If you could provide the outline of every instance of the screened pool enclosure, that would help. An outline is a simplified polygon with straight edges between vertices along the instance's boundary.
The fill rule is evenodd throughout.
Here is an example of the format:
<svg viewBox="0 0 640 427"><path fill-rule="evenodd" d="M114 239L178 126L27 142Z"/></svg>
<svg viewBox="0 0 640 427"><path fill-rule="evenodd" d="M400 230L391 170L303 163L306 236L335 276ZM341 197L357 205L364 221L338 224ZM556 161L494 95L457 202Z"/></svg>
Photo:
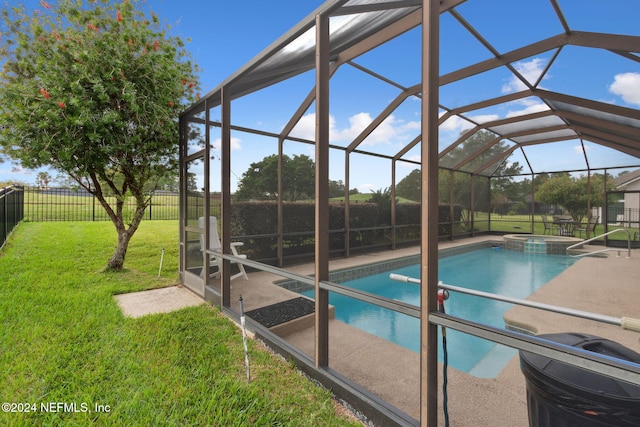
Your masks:
<svg viewBox="0 0 640 427"><path fill-rule="evenodd" d="M640 16L640 4L634 1L608 2L526 1L486 0L332 0L324 3L181 115L181 176L180 279L191 290L217 304L231 317L239 317L231 302L231 278L240 262L250 271L266 271L287 278L289 266L311 261L314 265L315 303L315 356L307 360L286 342L255 325L260 335L293 356L297 363L346 393L397 423L436 425L438 415L437 330L443 316L437 313L438 242L497 232L542 233L540 215L562 212L562 204L541 203L535 192L539 178L567 172L573 178L586 178L586 193L598 193L599 203L591 197L583 218L599 216L598 235L620 219L612 209L634 190L617 188L616 176L640 169L640 27L619 22L616 15ZM411 246L420 246L422 287L421 307L395 307L421 319L420 417L415 419L373 399L357 385L336 376L329 367L329 292L340 292L329 280L332 260L373 251L390 251ZM304 177L286 165L302 158L313 162L313 186L299 189ZM640 206L624 206L626 229L638 230ZM217 216L221 249L212 248L208 223L199 219ZM248 192L250 173L270 179L270 189ZM614 372L640 383L640 368ZM245 259L232 255L231 243L240 241ZM540 345L516 334L507 338L523 345ZM212 277L214 256L223 260L218 276ZM582 357L571 353L566 358L573 364ZM605 370L595 360L593 368Z"/></svg>

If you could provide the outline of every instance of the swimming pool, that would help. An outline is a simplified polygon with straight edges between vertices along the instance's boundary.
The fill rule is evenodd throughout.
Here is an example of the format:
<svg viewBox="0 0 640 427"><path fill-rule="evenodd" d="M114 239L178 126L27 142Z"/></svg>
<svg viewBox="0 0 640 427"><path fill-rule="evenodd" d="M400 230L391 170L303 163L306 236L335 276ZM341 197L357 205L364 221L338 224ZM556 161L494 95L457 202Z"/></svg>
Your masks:
<svg viewBox="0 0 640 427"><path fill-rule="evenodd" d="M486 248L439 259L439 279L447 284L518 298L525 298L571 265L576 259L567 256L535 254L498 248ZM414 351L419 352L419 320L400 313L343 296L331 293L329 303L334 306L336 319ZM448 361L450 366L478 377L490 378L497 376L504 366L516 351L486 340L452 330L447 330ZM419 285L393 281L389 277L390 272L416 277L420 275L419 263L385 272L342 282L347 286L415 305L420 305ZM445 304L446 312L455 316L497 327L504 328L503 314L513 305L506 303L453 292ZM302 293L313 298L313 290Z"/></svg>

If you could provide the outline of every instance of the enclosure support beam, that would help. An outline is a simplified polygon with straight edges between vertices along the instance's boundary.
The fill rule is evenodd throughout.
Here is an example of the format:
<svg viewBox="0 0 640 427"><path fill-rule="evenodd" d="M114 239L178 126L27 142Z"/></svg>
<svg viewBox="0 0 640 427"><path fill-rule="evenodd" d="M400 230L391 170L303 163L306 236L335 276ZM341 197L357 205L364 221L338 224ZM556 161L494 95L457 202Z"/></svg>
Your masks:
<svg viewBox="0 0 640 427"><path fill-rule="evenodd" d="M350 152L347 150L345 150L345 184L344 195L345 199L344 204L344 249L345 257L350 257L350 226L349 222L350 216L350 195L349 191L350 187Z"/></svg>
<svg viewBox="0 0 640 427"><path fill-rule="evenodd" d="M589 239L596 236L591 236L591 226L590 228L592 214L591 209L591 195L592 189L591 170L589 167L588 171L587 178L587 218L586 235L586 239ZM584 144L582 141L581 143L584 153ZM587 161L588 168L589 165ZM586 158L586 153L585 156Z"/></svg>
<svg viewBox="0 0 640 427"><path fill-rule="evenodd" d="M449 225L450 229L449 232L449 238L452 242L454 239L454 200L455 196L454 192L455 176L454 171L452 168L449 172L450 179L449 177Z"/></svg>
<svg viewBox="0 0 640 427"><path fill-rule="evenodd" d="M470 217L469 218L471 237L475 237L475 216L476 196L475 192L476 188L475 183L476 175L472 174L470 177L471 187L470 206L469 213Z"/></svg>
<svg viewBox="0 0 640 427"><path fill-rule="evenodd" d="M226 88L223 87L221 94L221 198L221 249L222 253L227 254L231 253L231 229L230 225L231 219L231 191L230 184L231 164L230 160L231 154L231 108L230 97ZM229 260L224 259L222 263L221 278L221 305L224 307L230 307L230 270L231 266Z"/></svg>
<svg viewBox="0 0 640 427"><path fill-rule="evenodd" d="M397 162L394 158L391 162L392 167L391 188L391 243L391 247L394 251L396 248L396 172Z"/></svg>
<svg viewBox="0 0 640 427"><path fill-rule="evenodd" d="M205 219L204 224L203 237L204 247L201 248L204 257L202 275L204 282L205 291L209 285L211 280L210 275L211 275L210 266L211 255L207 252L210 248L210 235L211 237L210 223L208 219L211 214L210 209L211 205L210 186L210 181L208 178L211 172L210 166L211 154L211 138L210 115L209 100L205 99L205 134L203 164L203 170L205 179L203 185L204 199L203 214Z"/></svg>
<svg viewBox="0 0 640 427"><path fill-rule="evenodd" d="M530 229L532 234L535 234L535 222L536 208L535 210L536 203L535 178L535 174L531 172L531 206L530 204L531 218Z"/></svg>
<svg viewBox="0 0 640 427"><path fill-rule="evenodd" d="M609 231L609 220L608 216L609 208L609 195L608 193L609 189L608 187L607 170L606 167L603 171L604 179L604 194L605 192L604 201L604 206L602 212L603 217L602 222L605 227L605 233ZM604 235L604 246L607 247L608 245L608 239L609 241L608 235Z"/></svg>
<svg viewBox="0 0 640 427"><path fill-rule="evenodd" d="M315 335L316 342L315 351L316 368L328 366L329 342L329 335L328 322L329 318L328 291L321 288L320 282L329 280L329 134L329 81L330 77L329 64L329 16L318 14L316 18L316 135L315 156L316 164L315 207Z"/></svg>
<svg viewBox="0 0 640 427"><path fill-rule="evenodd" d="M284 139L279 137L278 144L278 164L277 173L278 175L277 203L277 265L282 268L283 264L283 232L284 228L283 207L283 196L284 185L283 168L284 164L283 159Z"/></svg>
<svg viewBox="0 0 640 427"><path fill-rule="evenodd" d="M423 0L422 38L422 134L421 161L422 165L421 186L421 227L422 231L421 248L421 310L420 389L420 414L421 426L437 427L438 393L438 379L437 368L438 340L437 325L429 322L429 313L437 311L438 273L438 111L439 71L439 0Z"/></svg>
<svg viewBox="0 0 640 427"><path fill-rule="evenodd" d="M186 166L187 147L188 143L187 133L188 125L185 116L179 116L179 127L180 131L179 140L179 224L179 275L180 283L184 283L184 276L186 268L186 245L188 240L186 235L187 217L186 219L187 205L187 188L185 176L187 175Z"/></svg>

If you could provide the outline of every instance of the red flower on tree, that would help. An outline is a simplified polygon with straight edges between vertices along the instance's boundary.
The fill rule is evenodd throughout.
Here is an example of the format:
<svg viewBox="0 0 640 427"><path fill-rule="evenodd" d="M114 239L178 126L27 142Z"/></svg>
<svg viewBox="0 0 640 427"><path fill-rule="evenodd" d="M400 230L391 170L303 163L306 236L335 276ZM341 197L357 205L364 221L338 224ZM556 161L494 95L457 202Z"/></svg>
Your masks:
<svg viewBox="0 0 640 427"><path fill-rule="evenodd" d="M40 88L40 92L45 98L49 99L50 97L50 95L46 89L42 88L41 90Z"/></svg>
<svg viewBox="0 0 640 427"><path fill-rule="evenodd" d="M153 50L156 51L159 49L159 44L158 40L155 40L153 46Z"/></svg>
<svg viewBox="0 0 640 427"><path fill-rule="evenodd" d="M88 23L90 24L87 24L88 28L94 31L100 31L100 28L99 28L93 24L92 23Z"/></svg>
<svg viewBox="0 0 640 427"><path fill-rule="evenodd" d="M40 0L40 3L44 8L49 9L50 9L50 5L47 4L44 0Z"/></svg>
<svg viewBox="0 0 640 427"><path fill-rule="evenodd" d="M63 102L58 102L57 105L62 109L66 108L66 104Z"/></svg>
<svg viewBox="0 0 640 427"><path fill-rule="evenodd" d="M116 11L116 15L117 19L118 22L122 22L123 18L122 19L122 15L120 11Z"/></svg>

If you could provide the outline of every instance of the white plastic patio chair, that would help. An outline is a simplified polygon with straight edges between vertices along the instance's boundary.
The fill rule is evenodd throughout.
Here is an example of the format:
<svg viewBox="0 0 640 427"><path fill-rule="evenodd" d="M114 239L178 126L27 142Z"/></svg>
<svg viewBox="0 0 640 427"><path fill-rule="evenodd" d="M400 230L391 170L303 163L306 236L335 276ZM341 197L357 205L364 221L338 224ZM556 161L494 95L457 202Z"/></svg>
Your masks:
<svg viewBox="0 0 640 427"><path fill-rule="evenodd" d="M209 216L209 250L221 251L221 244L218 232L217 219L215 216ZM213 277L219 276L222 266L222 258L211 255L211 266L217 266L218 270L210 275ZM242 276L246 281L248 278L243 264L232 262L238 266L239 272L231 276L231 281ZM234 256L246 259L248 257L244 254L239 254L237 248L238 246L242 246L243 242L231 242L231 251ZM200 244L203 251L205 247L204 242L204 230L200 237ZM205 227L204 217L199 217L199 227L204 229Z"/></svg>

